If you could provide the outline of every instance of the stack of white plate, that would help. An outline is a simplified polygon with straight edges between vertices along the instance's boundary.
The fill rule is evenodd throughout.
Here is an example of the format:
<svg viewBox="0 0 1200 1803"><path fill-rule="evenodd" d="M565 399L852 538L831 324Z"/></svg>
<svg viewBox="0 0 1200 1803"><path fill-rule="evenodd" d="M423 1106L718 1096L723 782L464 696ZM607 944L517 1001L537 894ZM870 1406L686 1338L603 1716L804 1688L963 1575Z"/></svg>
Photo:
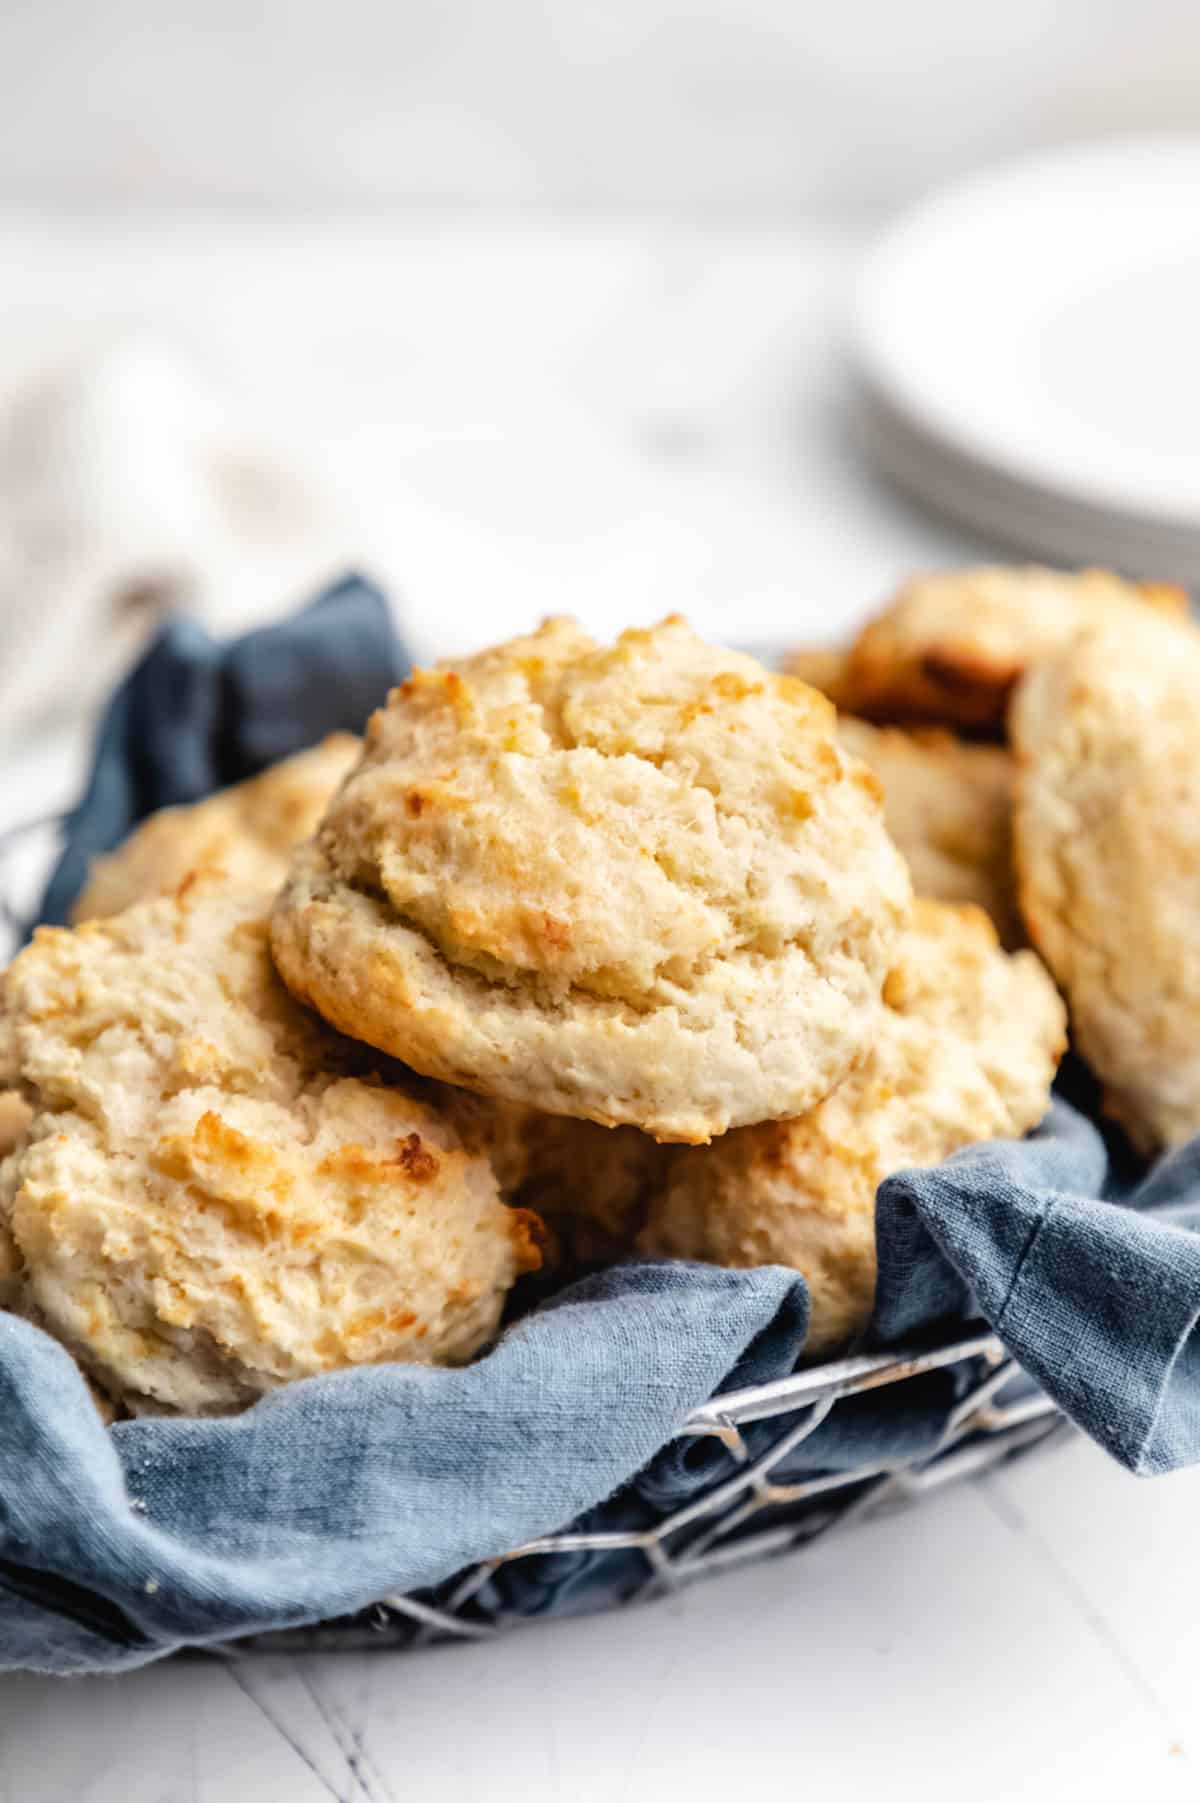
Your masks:
<svg viewBox="0 0 1200 1803"><path fill-rule="evenodd" d="M1200 583L1200 134L1095 143L1035 158L965 182L922 205L896 225L868 261L855 318L868 447L890 478L910 494L975 531L1053 561L1103 563L1133 575Z"/></svg>

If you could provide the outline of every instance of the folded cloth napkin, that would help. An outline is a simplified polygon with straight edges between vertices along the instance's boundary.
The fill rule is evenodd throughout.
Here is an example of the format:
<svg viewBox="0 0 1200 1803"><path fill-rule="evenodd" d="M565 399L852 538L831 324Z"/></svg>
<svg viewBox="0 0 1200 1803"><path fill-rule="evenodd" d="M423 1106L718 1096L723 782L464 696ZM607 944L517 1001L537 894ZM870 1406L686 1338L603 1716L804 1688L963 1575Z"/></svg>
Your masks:
<svg viewBox="0 0 1200 1803"><path fill-rule="evenodd" d="M719 1390L786 1375L804 1348L808 1295L800 1275L774 1267L732 1272L678 1261L624 1265L564 1291L511 1327L491 1353L464 1371L381 1365L293 1384L233 1420L144 1419L103 1428L72 1359L34 1326L0 1315L0 1666L67 1672L123 1669L179 1648L346 1614L387 1595L419 1590L436 1600L457 1571L571 1523L595 1531L646 1528L733 1472L732 1454L717 1440L677 1434L689 1411ZM1200 1459L1200 1140L1137 1181L1113 1160L1101 1131L1064 1099L1029 1139L970 1147L936 1169L897 1173L876 1200L880 1274L869 1346L931 1344L982 1317L1070 1417L1132 1472L1160 1473ZM143 810L245 773L336 725L356 726L401 664L380 598L358 583L336 590L290 623L223 649L179 626L170 627L113 703L100 737L94 773L47 901L61 918L92 850L109 848ZM962 1382L949 1370L841 1404L787 1459L788 1478L900 1461L935 1448ZM645 1568L636 1552L561 1552L501 1565L475 1599L480 1616L565 1612L622 1594ZM767 1445L774 1428L763 1422L745 1431L752 1455Z"/></svg>
<svg viewBox="0 0 1200 1803"><path fill-rule="evenodd" d="M398 1365L362 1368L288 1386L237 1418L188 1420L145 1419L103 1428L72 1359L42 1332L17 1319L0 1317L0 1664L54 1671L115 1670L145 1662L180 1647L353 1611L390 1592L408 1592L558 1527L606 1498L654 1455L690 1412L726 1382L761 1382L790 1370L804 1338L808 1298L797 1274L776 1268L747 1272L657 1264L628 1267L576 1286L512 1328L486 1358L460 1371Z"/></svg>

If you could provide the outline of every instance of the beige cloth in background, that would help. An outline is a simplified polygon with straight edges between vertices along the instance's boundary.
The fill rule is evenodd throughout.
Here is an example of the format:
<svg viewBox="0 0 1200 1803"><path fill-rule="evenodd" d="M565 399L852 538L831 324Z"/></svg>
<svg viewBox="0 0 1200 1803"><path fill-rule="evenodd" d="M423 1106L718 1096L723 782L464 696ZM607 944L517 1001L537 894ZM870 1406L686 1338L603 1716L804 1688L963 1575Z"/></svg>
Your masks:
<svg viewBox="0 0 1200 1803"><path fill-rule="evenodd" d="M30 379L0 415L0 735L18 734L44 721L74 717L100 700L158 624L174 611L189 610L216 633L239 631L284 612L345 565L349 546L334 504L291 451L275 445L198 361L167 343L133 335L83 353Z"/></svg>

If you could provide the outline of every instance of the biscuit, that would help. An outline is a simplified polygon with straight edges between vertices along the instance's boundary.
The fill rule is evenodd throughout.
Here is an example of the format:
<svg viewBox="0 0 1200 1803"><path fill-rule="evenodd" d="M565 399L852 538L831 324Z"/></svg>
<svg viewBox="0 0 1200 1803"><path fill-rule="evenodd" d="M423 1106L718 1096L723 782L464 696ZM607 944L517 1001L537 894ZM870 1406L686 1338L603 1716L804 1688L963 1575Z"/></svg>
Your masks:
<svg viewBox="0 0 1200 1803"><path fill-rule="evenodd" d="M1 1090L0 1095L0 1159L8 1155L26 1129L31 1119L31 1111L28 1104L16 1090Z"/></svg>
<svg viewBox="0 0 1200 1803"><path fill-rule="evenodd" d="M1149 609L1185 622L1190 609L1186 592L1169 584L1130 583L1102 570L1063 572L1038 568L982 568L935 571L908 580L885 611L863 629L848 654L839 704L848 711L881 721L911 721L950 725L966 731L1002 736L1008 698L1017 680L1034 660L1056 652L1084 627L1104 620L1137 622Z"/></svg>
<svg viewBox="0 0 1200 1803"><path fill-rule="evenodd" d="M31 1117L31 1111L21 1097L14 1092L0 1092L0 1173L4 1161L17 1145ZM20 1262L11 1233L3 1218L0 1216L0 1308L10 1308L17 1296ZM0 1175L0 1192L3 1186L3 1179Z"/></svg>
<svg viewBox="0 0 1200 1803"><path fill-rule="evenodd" d="M19 1081L19 1066L14 1033L7 1016L5 994L6 971L0 971L0 1091L14 1089Z"/></svg>
<svg viewBox="0 0 1200 1803"><path fill-rule="evenodd" d="M783 658L781 667L785 673L798 679L822 693L839 709L845 706L845 682L849 651L842 648L825 648L795 648Z"/></svg>
<svg viewBox="0 0 1200 1803"><path fill-rule="evenodd" d="M1004 747L967 742L937 728L880 727L843 715L838 728L840 742L873 770L883 786L885 819L889 832L907 861L916 894L954 903L975 902L992 918L1004 947L1014 950L1026 940L1016 900L1012 845L1012 819L1015 766L1011 755Z"/></svg>
<svg viewBox="0 0 1200 1803"><path fill-rule="evenodd" d="M43 928L7 973L7 1002L25 1091L35 1100L31 1133L0 1169L0 1210L15 1243L28 1310L69 1347L109 1394L134 1406L202 1413L234 1410L280 1383L340 1367L389 1360L453 1364L467 1359L494 1335L506 1293L520 1270L537 1267L536 1222L502 1203L488 1161L467 1151L445 1116L401 1087L374 1077L362 1054L296 1005L272 970L262 899L204 883L73 931Z"/></svg>
<svg viewBox="0 0 1200 1803"><path fill-rule="evenodd" d="M437 1098L467 1145L489 1156L505 1200L530 1208L548 1228L559 1277L619 1261L632 1252L636 1235L644 1223L648 1199L662 1184L671 1150L634 1127L605 1128L589 1121L545 1114L517 1104L494 1102L468 1091L437 1084Z"/></svg>
<svg viewBox="0 0 1200 1803"><path fill-rule="evenodd" d="M3 973L0 973L0 1163L13 1150L30 1122L31 1112L28 1104L15 1087L20 1080L14 1035L8 1023L4 1005ZM8 1307L13 1298L19 1261L8 1229L0 1218L0 1307Z"/></svg>
<svg viewBox="0 0 1200 1803"><path fill-rule="evenodd" d="M299 852L273 915L273 953L288 984L336 1026L443 1080L552 1113L641 1127L661 1139L701 1142L733 1125L796 1112L828 1093L870 1041L881 987L910 901L907 873L884 828L876 779L836 746L834 709L811 688L765 671L749 657L708 647L677 617L602 648L565 619L452 667L414 673L371 720L363 761L335 799L312 844Z"/></svg>
<svg viewBox="0 0 1200 1803"><path fill-rule="evenodd" d="M528 1161L525 1179L513 1199L542 1218L555 1238L564 1270L568 1275L617 1262L632 1254L652 1194L661 1186L671 1149L634 1127L605 1128L590 1122L542 1115L526 1129Z"/></svg>
<svg viewBox="0 0 1200 1803"><path fill-rule="evenodd" d="M70 916L75 923L114 915L137 901L173 892L188 875L222 873L237 888L272 894L282 885L292 848L311 835L335 790L357 760L362 744L354 735L336 732L317 745L273 765L255 777L191 805L165 808L149 816L114 852L96 858Z"/></svg>
<svg viewBox="0 0 1200 1803"><path fill-rule="evenodd" d="M0 1165L14 1151L33 1119L33 1111L26 1099L15 1089L0 1089ZM11 1233L4 1219L0 1217L0 1308L10 1310L21 1305L21 1260ZM0 974L0 1083L17 1083L20 1074L14 1033L7 1027L3 1001L3 978ZM85 1373L85 1379L93 1402L105 1423L110 1424L114 1418L114 1408ZM4 1179L0 1174L0 1195L4 1190Z"/></svg>
<svg viewBox="0 0 1200 1803"><path fill-rule="evenodd" d="M1046 1113L1053 1074L1064 1047L1064 1006L1033 952L1003 953L988 919L978 909L918 900L913 925L885 987L885 1020L865 1061L831 1096L803 1117L734 1131L712 1146L674 1153L668 1183L652 1204L639 1245L644 1253L692 1258L737 1267L774 1263L799 1268L809 1285L811 1312L806 1352L820 1352L862 1330L872 1309L876 1266L874 1215L876 1189L885 1177L906 1167L933 1165L970 1141L1023 1134Z"/></svg>
<svg viewBox="0 0 1200 1803"><path fill-rule="evenodd" d="M1020 902L1030 935L1067 995L1075 1042L1106 1090L1106 1105L1144 1152L1178 1144L1200 1130L1200 638L1149 620L1137 635L1106 630L1089 635L1030 672L1015 695L1011 726L1019 767L1015 834Z"/></svg>

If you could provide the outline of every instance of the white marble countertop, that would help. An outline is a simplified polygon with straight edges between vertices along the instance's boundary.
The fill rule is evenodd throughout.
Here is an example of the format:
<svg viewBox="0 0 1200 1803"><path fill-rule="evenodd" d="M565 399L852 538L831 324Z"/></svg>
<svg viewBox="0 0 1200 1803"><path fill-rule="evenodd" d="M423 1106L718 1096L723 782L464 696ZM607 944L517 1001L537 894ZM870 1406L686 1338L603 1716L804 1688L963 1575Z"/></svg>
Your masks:
<svg viewBox="0 0 1200 1803"><path fill-rule="evenodd" d="M857 245L852 235L653 230L643 227L244 227L109 228L0 221L0 391L36 360L113 325L146 322L212 349L362 509L364 555L403 596L404 622L420 649L453 649L568 608L602 631L682 607L706 630L743 640L836 636L909 565L973 550L882 492L859 462L847 413L836 328ZM1200 1564L1194 1531L1200 1473L1141 1485L1073 1442L940 1494L914 1510L645 1608L579 1622L533 1626L497 1644L411 1653L178 1662L114 1680L0 1679L0 1803L397 1803L398 1798L628 1803L836 1789L838 1796L940 1799L1195 1797L1200 1746ZM76 777L77 740L9 752L0 774L0 820L65 797Z"/></svg>
<svg viewBox="0 0 1200 1803"><path fill-rule="evenodd" d="M0 1680L0 1797L7 1803L382 1803L438 1797L461 1803L632 1803L679 1797L710 1803L736 1796L821 1794L945 1803L1056 1799L1195 1798L1200 1729L1200 1563L1194 1549L1200 1478L1195 1473L1139 1485L1079 1443L945 1491L910 1512L644 1607L575 1622L533 1625L493 1644L416 1652L177 1662L116 1679L52 1680L23 1676Z"/></svg>

